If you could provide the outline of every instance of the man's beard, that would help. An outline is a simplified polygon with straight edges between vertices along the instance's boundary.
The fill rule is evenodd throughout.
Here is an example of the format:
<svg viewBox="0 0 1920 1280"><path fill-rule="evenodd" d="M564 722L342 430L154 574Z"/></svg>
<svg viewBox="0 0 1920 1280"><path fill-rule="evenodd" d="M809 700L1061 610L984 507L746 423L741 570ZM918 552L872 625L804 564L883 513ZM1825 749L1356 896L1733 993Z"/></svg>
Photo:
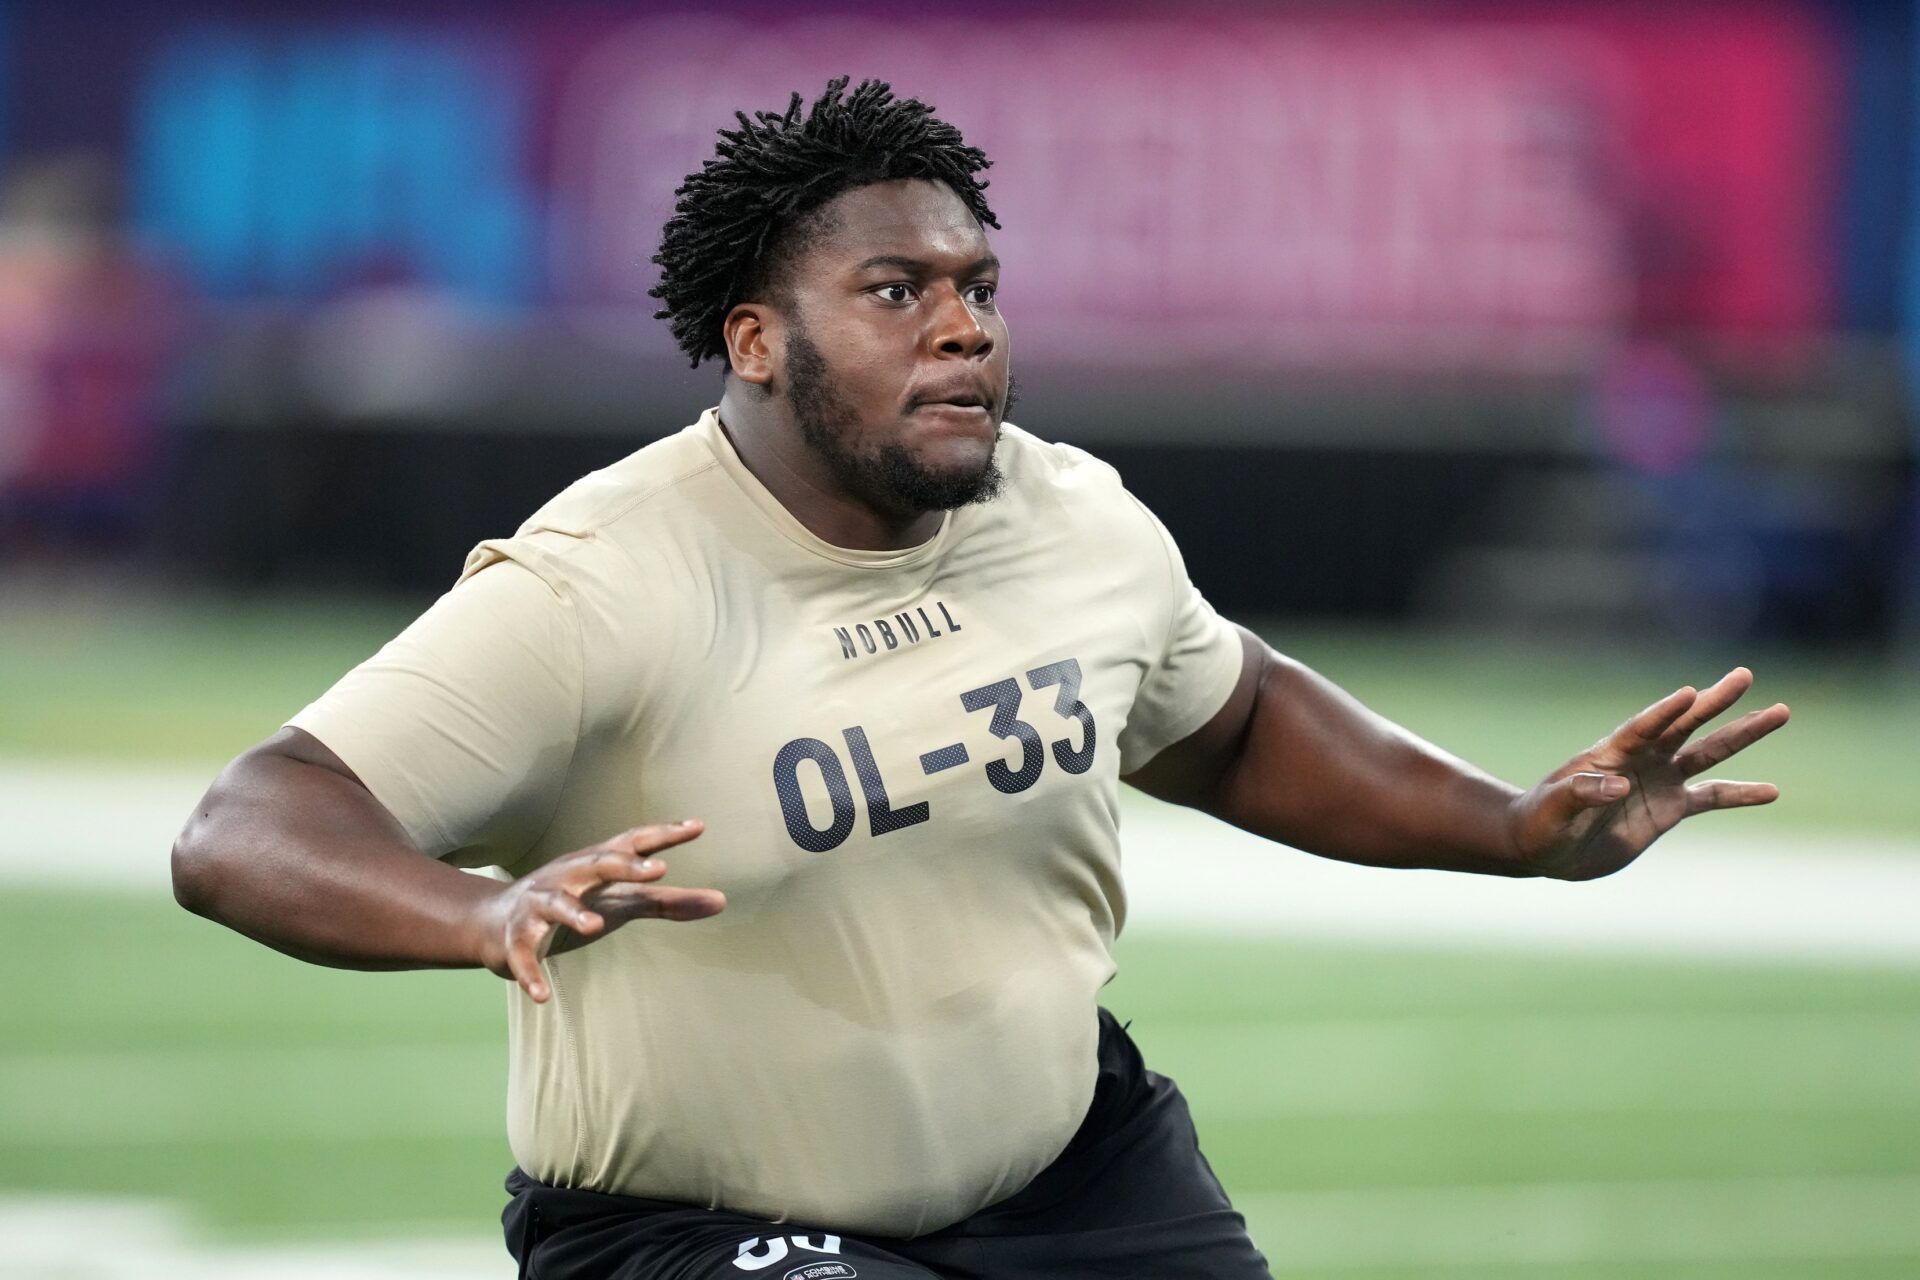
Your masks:
<svg viewBox="0 0 1920 1280"><path fill-rule="evenodd" d="M940 470L927 467L897 438L861 449L849 442L855 415L835 384L822 355L803 330L794 327L789 334L786 353L787 397L806 444L825 462L844 488L878 510L909 515L991 501L998 493L1004 478L991 452L982 466ZM1007 407L1011 407L1014 392L1010 382ZM995 442L1001 435L996 421Z"/></svg>

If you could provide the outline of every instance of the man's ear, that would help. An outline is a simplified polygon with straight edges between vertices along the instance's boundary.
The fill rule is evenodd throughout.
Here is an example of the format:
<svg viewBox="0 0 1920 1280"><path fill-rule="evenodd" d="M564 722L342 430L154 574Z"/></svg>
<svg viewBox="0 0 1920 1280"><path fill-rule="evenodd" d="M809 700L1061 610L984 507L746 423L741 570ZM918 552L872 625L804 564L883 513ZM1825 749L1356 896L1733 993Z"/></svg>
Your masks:
<svg viewBox="0 0 1920 1280"><path fill-rule="evenodd" d="M741 303L732 308L723 321L723 335L730 367L733 374L743 381L766 390L770 388L774 374L773 347L780 328L780 318L772 308L760 303Z"/></svg>

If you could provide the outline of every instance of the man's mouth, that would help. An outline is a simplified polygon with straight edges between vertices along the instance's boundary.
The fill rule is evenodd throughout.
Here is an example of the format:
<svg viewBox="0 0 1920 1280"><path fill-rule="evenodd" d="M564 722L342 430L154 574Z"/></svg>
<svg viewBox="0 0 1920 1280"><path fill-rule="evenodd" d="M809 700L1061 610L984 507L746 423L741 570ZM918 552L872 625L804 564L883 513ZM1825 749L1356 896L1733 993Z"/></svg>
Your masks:
<svg viewBox="0 0 1920 1280"><path fill-rule="evenodd" d="M952 377L943 385L928 386L911 400L912 410L922 409L975 410L992 415L996 402L989 386L977 377Z"/></svg>
<svg viewBox="0 0 1920 1280"><path fill-rule="evenodd" d="M991 421L992 415L986 405L976 400L942 400L920 402L912 412L972 421Z"/></svg>

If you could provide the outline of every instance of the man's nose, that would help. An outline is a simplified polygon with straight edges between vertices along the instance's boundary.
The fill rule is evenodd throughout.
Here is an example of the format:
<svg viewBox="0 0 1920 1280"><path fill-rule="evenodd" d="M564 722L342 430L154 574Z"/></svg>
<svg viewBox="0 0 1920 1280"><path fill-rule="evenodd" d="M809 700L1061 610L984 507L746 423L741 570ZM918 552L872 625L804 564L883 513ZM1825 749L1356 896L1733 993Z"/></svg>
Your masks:
<svg viewBox="0 0 1920 1280"><path fill-rule="evenodd" d="M983 358L993 350L993 340L960 291L943 289L938 293L931 338L935 349L940 355L961 358Z"/></svg>

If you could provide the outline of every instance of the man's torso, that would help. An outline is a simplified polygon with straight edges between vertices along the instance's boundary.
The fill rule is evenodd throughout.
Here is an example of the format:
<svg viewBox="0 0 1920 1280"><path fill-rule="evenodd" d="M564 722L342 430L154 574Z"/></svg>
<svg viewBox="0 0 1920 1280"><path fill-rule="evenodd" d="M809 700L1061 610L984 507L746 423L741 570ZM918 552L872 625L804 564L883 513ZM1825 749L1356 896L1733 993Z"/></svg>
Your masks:
<svg viewBox="0 0 1920 1280"><path fill-rule="evenodd" d="M672 882L724 889L728 910L698 924L640 923L546 962L556 997L544 1006L513 998L510 1140L520 1165L540 1180L906 1237L935 1229L1019 1190L1064 1147L1084 1114L1094 1083L1094 1003L1124 911L1117 846L1117 782L1141 680L1161 658L1170 624L1169 560L1154 526L1100 463L1009 429L1000 454L1009 479L1001 499L954 512L929 544L895 553L847 552L814 540L746 472L710 417L573 487L509 539L476 550L469 577L505 558L533 571L567 601L579 643L580 721L545 827L508 869L518 872L642 822L701 817L707 834L669 856ZM1135 755L1168 725L1134 726Z"/></svg>

